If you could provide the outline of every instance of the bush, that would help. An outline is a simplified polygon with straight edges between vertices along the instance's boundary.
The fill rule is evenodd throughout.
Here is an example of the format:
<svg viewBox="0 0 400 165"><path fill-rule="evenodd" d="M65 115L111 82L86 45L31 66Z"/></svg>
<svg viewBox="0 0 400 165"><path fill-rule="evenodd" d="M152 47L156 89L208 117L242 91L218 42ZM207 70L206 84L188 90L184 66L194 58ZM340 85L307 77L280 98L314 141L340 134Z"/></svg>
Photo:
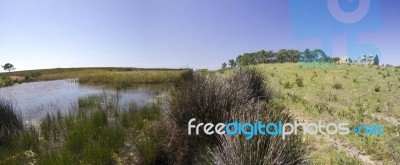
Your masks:
<svg viewBox="0 0 400 165"><path fill-rule="evenodd" d="M358 79L354 78L353 77L353 82L356 84L358 84Z"/></svg>
<svg viewBox="0 0 400 165"><path fill-rule="evenodd" d="M12 103L4 100L0 100L0 148L1 148L9 144L9 141L19 133L23 129L23 125L22 118L20 114L16 113L14 107Z"/></svg>
<svg viewBox="0 0 400 165"><path fill-rule="evenodd" d="M376 92L380 92L380 86L375 86L374 91Z"/></svg>
<svg viewBox="0 0 400 165"><path fill-rule="evenodd" d="M272 118L287 119L282 116L282 110L270 110L268 114L264 113L265 109L260 108L262 103L271 104L274 91L264 83L264 79L258 71L253 69L239 69L234 72L232 76L225 78L217 77L213 75L202 76L195 72L191 72L183 75L181 80L176 83L176 90L171 94L171 98L165 111L165 118L162 126L166 136L162 143L165 154L171 164L193 164L200 160L204 157L204 151L220 146L221 148L212 151L212 159L209 159L210 163L216 161L221 150L228 147L229 143L224 142L224 138L217 134L211 135L207 135L202 132L198 135L188 135L187 124L190 119L195 118L197 123L224 123L235 120L243 121L244 119L251 120L257 117L262 120L264 115ZM304 160L303 157L297 157L305 152L295 153L284 152L291 146L299 146L303 143L295 143L289 140L281 143L268 137L262 137L259 142L263 142L265 147L260 153L270 150L285 153L282 155L276 155L272 154L268 157L262 158L261 161L265 162L274 159L284 162L283 157L287 159L297 159L300 161ZM245 149L247 156L257 157L255 152L250 152L251 148L256 146L257 142L248 145L241 149ZM273 144L277 146L267 146L267 144ZM237 138L238 142L244 138ZM285 147L279 146L285 144ZM244 161L249 159L243 159Z"/></svg>
<svg viewBox="0 0 400 165"><path fill-rule="evenodd" d="M300 136L295 135L287 136L284 141L281 136L271 135L265 135L253 136L251 140L246 140L245 135L224 135L219 138L220 144L215 150L209 149L212 157L208 164L232 165L233 164L257 164L261 165L278 164L306 164L307 162L305 145L302 142ZM236 114L236 118L241 122L256 121L260 119L260 114L262 114L262 122L266 123L269 122L273 122L277 123L278 121L287 122L292 121L292 118L284 111L283 107L275 106L272 104L268 104L265 106L252 105L242 108L244 113L240 114Z"/></svg>
<svg viewBox="0 0 400 165"><path fill-rule="evenodd" d="M286 82L284 85L284 88L287 89L291 89L293 86L290 82Z"/></svg>
<svg viewBox="0 0 400 165"><path fill-rule="evenodd" d="M342 84L338 83L336 83L332 86L334 89L338 89L338 90L343 88Z"/></svg>
<svg viewBox="0 0 400 165"><path fill-rule="evenodd" d="M327 112L329 113L327 114L333 115L333 108L331 107L329 107L328 103L324 102L322 103L317 103L315 106L315 107L318 111L320 115L321 114Z"/></svg>
<svg viewBox="0 0 400 165"><path fill-rule="evenodd" d="M303 82L303 78L299 77L297 77L295 81L298 87L303 87L304 86Z"/></svg>

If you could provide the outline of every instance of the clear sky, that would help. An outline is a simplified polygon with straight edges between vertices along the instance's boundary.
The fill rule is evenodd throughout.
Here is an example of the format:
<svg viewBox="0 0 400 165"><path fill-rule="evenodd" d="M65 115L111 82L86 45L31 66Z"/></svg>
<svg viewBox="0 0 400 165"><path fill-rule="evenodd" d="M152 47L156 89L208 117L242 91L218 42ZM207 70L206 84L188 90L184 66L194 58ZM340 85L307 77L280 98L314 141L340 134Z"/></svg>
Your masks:
<svg viewBox="0 0 400 165"><path fill-rule="evenodd" d="M334 11L329 1L333 1L338 5L340 10L349 13L359 11L362 0L315 0L311 1L289 0L133 0L0 0L0 63L10 62L19 70L62 67L89 67L102 66L111 67L115 66L134 67L171 67L178 68L183 67L216 69L220 67L221 63L246 52L253 52L263 49L276 51L283 48L289 49L322 48L327 50L331 56L354 55L361 52L370 53L378 53L381 58L381 63L387 64L400 65L399 47L400 39L400 1L364 0L370 2L366 15L355 22L348 16L344 18L340 17L340 12Z"/></svg>

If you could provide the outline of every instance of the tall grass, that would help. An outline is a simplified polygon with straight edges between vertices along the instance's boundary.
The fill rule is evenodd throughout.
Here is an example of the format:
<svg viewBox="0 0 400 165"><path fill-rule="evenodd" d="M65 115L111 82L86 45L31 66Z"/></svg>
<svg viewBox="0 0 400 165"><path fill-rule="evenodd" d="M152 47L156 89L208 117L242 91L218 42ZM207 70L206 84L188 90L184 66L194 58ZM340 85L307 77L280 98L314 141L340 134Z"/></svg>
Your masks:
<svg viewBox="0 0 400 165"><path fill-rule="evenodd" d="M21 115L16 111L12 103L4 100L0 100L0 164L26 164L32 160L32 155L31 153L39 151L39 141L37 132L32 127L24 128Z"/></svg>
<svg viewBox="0 0 400 165"><path fill-rule="evenodd" d="M246 140L246 135L224 135L219 138L220 145L213 149L208 150L213 157L209 160L210 164L228 165L241 164L256 164L260 165L279 164L307 164L307 153L306 147L303 143L300 136L290 136L284 140L280 136L272 135L265 135L255 136L250 140ZM271 122L277 123L279 120L283 122L291 122L292 118L281 106L277 106L275 103L262 105L249 105L242 108L243 114L235 114L237 119L241 122L256 121L261 119L264 123Z"/></svg>
<svg viewBox="0 0 400 165"><path fill-rule="evenodd" d="M0 147L3 147L8 144L11 139L23 129L22 119L21 115L16 112L12 103L4 100L0 100Z"/></svg>
<svg viewBox="0 0 400 165"><path fill-rule="evenodd" d="M41 136L44 136L46 147L45 152L38 157L39 163L48 164L74 164L78 162L85 164L110 164L113 160L113 154L119 151L123 144L125 131L114 118L113 114L119 109L107 109L107 106L101 106L105 104L105 96L99 95L95 95L93 96L89 96L78 99L78 106L75 107L69 115L63 117L58 115L57 116L48 114L41 122Z"/></svg>
<svg viewBox="0 0 400 165"><path fill-rule="evenodd" d="M113 86L118 89L124 89L132 86L139 83L143 84L166 83L171 83L178 79L182 74L188 71L188 69L152 69L130 68L57 68L55 69L47 69L27 71L22 71L2 74L2 77L0 77L0 86L8 86L17 83L35 81L41 81L63 79L79 79L79 82L84 83L109 84ZM24 80L17 80L13 81L7 78L11 76L18 77Z"/></svg>
<svg viewBox="0 0 400 165"><path fill-rule="evenodd" d="M188 135L187 124L191 118L195 118L197 122L208 123L224 123L236 120L249 122L266 117L274 119L289 120L290 118L280 109L261 109L261 104L272 104L273 96L274 91L264 82L265 78L256 70L252 69L239 69L227 78L217 77L213 75L203 76L197 73L190 72L182 76L182 80L178 81L176 85L176 90L172 95L167 108L163 126L165 131L166 137L163 143L164 151L168 159L170 164L192 164L205 159L212 163L230 164L229 163L237 164L235 154L243 154L242 158L244 162L248 160L246 157L260 158L260 162L267 162L273 160L294 164L305 161L305 152L301 152L303 144L299 141L297 137L292 140L282 141L269 137L262 137L251 141L243 142L243 137L221 137L218 135L207 135L203 133L199 135ZM265 148L259 148L258 152L252 150L264 145L258 144L265 144ZM211 155L207 154L207 148L211 149ZM268 150L274 151L273 154L268 155ZM230 142L236 141L234 147ZM249 161L252 163L257 164L257 161ZM224 161L218 161L224 157Z"/></svg>

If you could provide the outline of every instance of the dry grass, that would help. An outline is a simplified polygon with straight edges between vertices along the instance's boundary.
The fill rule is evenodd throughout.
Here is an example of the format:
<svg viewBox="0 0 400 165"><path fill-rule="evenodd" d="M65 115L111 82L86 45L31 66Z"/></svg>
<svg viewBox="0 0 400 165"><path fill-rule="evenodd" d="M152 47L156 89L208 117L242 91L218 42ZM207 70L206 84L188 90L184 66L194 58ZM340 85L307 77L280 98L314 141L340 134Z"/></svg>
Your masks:
<svg viewBox="0 0 400 165"><path fill-rule="evenodd" d="M203 163L238 164L237 159L241 159L243 163L257 164L261 162L268 164L269 161L274 160L289 164L297 164L306 161L305 157L306 153L303 147L303 143L295 136L291 139L284 141L269 136L259 137L249 141L244 141L243 136L222 137L216 134L212 135L207 135L203 133L199 135L188 135L187 124L191 118L195 118L196 122L209 123L225 123L236 120L244 122L250 122L254 120L271 119L290 120L290 117L286 115L283 109L274 106L261 108L262 104L272 104L274 91L264 83L265 79L257 70L247 69L234 71L230 76L224 78L214 75L202 75L198 73L189 73L184 75L182 80L176 84L176 90L173 94L166 112L165 120L163 125L164 130L168 130L163 146L166 155L171 164L182 164ZM267 150L273 151L273 154ZM240 153L241 157L237 158Z"/></svg>
<svg viewBox="0 0 400 165"><path fill-rule="evenodd" d="M349 147L353 147L369 156L375 161L385 164L393 164L398 158L400 145L394 142L399 136L399 127L396 121L400 121L400 110L399 98L400 85L399 81L400 75L398 68L394 67L367 66L365 65L340 65L336 64L328 65L308 65L288 64L263 64L254 66L262 71L264 75L270 79L272 85L277 91L278 100L285 103L292 113L301 118L306 118L311 122L321 121L324 122L348 122L352 126L357 126L361 124L370 125L382 125L385 131L383 135L366 137L351 134L347 136L331 136L346 142ZM338 157L349 160L354 159L342 151L334 151L327 145L311 149L311 155L316 155L312 159L314 163L321 164L329 164ZM300 75L303 79L303 87L293 86L288 87L284 82L295 82ZM269 76L272 71L275 76ZM312 144L316 140L310 140Z"/></svg>

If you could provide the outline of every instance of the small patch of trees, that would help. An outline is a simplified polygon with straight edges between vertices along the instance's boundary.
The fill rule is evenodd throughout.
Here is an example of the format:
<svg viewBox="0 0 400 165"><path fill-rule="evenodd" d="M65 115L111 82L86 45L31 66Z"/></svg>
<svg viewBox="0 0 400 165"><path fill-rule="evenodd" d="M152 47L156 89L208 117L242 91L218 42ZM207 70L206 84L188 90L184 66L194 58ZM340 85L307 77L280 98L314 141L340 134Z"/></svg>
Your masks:
<svg viewBox="0 0 400 165"><path fill-rule="evenodd" d="M308 49L301 51L293 49L282 49L276 52L271 50L267 51L261 50L257 52L250 53L246 53L237 56L236 61L232 59L229 60L229 65L231 69L237 66L242 66L259 64L266 63L281 63L288 62L292 63L303 62L332 62L333 59L330 57L328 57L324 51L320 49L316 49L312 50Z"/></svg>

